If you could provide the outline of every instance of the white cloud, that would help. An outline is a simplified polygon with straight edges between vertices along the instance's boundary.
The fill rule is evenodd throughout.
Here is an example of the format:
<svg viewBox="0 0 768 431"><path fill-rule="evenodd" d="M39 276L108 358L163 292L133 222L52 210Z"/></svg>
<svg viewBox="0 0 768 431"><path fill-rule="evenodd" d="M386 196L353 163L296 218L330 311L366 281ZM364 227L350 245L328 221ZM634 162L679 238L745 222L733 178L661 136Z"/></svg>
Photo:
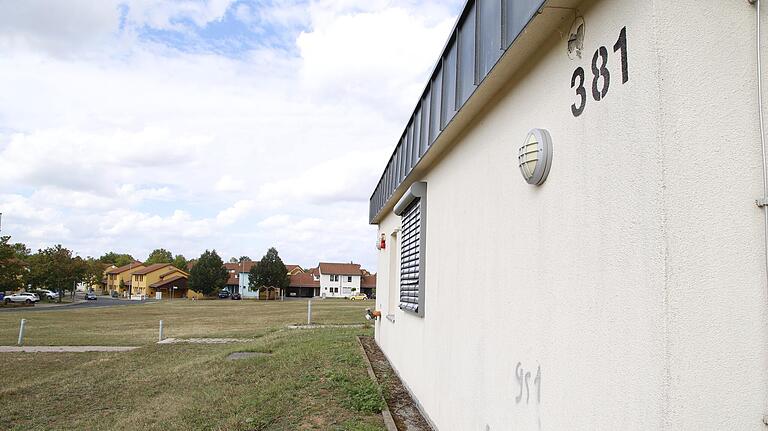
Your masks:
<svg viewBox="0 0 768 431"><path fill-rule="evenodd" d="M113 196L118 200L124 203L128 203L132 205L137 205L147 200L151 200L168 201L173 199L174 195L172 191L169 187L138 187L133 184L123 184L118 188Z"/></svg>
<svg viewBox="0 0 768 431"><path fill-rule="evenodd" d="M61 216L60 212L52 208L37 204L31 200L21 195L15 194L0 194L0 207L4 216L3 222L16 221L46 222L55 220Z"/></svg>
<svg viewBox="0 0 768 431"><path fill-rule="evenodd" d="M371 12L352 13L329 17L324 16L323 25L300 35L297 42L302 58L302 78L305 85L325 98L351 99L366 102L376 106L398 106L408 110L414 106L426 83L426 77L434 63L454 20L448 17L438 23L427 24L423 18L406 9L394 7ZM434 55L424 55L430 51Z"/></svg>
<svg viewBox="0 0 768 431"><path fill-rule="evenodd" d="M245 188L245 184L243 180L234 177L230 175L224 175L216 182L215 189L221 192L242 192Z"/></svg>
<svg viewBox="0 0 768 431"><path fill-rule="evenodd" d="M51 238L68 239L70 235L70 230L61 223L55 223L53 224L39 224L34 227L30 228L26 231L27 236L34 239L49 239Z"/></svg>
<svg viewBox="0 0 768 431"><path fill-rule="evenodd" d="M68 55L84 49L94 49L110 41L119 24L119 12L117 8L118 3L114 0L79 0L57 1L35 0L0 0L0 48L4 51L11 49L39 49L54 55Z"/></svg>
<svg viewBox="0 0 768 431"><path fill-rule="evenodd" d="M233 205L233 206L219 212L216 217L216 222L222 225L230 225L240 220L252 212L257 207L256 202L249 200L240 200Z"/></svg>
<svg viewBox="0 0 768 431"><path fill-rule="evenodd" d="M270 203L282 205L288 205L299 200L316 204L331 206L336 203L347 201L366 201L372 184L376 183L380 174L378 170L386 153L382 151L377 152L350 152L339 157L308 166L306 170L293 177L267 183L262 186L259 193L259 198Z"/></svg>
<svg viewBox="0 0 768 431"><path fill-rule="evenodd" d="M176 210L169 216L154 215L136 211L113 210L104 214L99 226L99 231L103 234L113 236L142 234L155 241L177 237L186 237L201 238L212 234L211 220L201 219L195 219L188 212L181 210Z"/></svg>
<svg viewBox="0 0 768 431"><path fill-rule="evenodd" d="M87 255L122 249L141 259L158 246L193 257L207 248L217 248L224 255L259 255L275 244L286 260L312 266L319 260L359 260L372 266L372 229L367 223L367 200L417 98L451 26L459 4L410 0L281 0L268 3L220 1L78 0L64 4L56 0L0 1L0 162L0 210L3 214L3 231L35 248L61 242ZM229 12L258 31L286 31L282 36L299 35L289 49L263 47L232 57L145 41L138 35L143 29L194 32L202 26L221 22Z"/></svg>

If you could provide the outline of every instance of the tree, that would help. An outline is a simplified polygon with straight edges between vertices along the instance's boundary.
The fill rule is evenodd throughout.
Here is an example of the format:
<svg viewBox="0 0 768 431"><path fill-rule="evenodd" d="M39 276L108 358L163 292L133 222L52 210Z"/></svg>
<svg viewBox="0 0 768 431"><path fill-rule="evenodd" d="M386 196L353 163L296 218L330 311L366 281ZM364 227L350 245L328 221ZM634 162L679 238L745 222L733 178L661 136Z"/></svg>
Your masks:
<svg viewBox="0 0 768 431"><path fill-rule="evenodd" d="M215 250L210 251L206 250L200 257L190 271L189 282L189 288L202 294L207 295L223 289L228 278L228 273L222 260Z"/></svg>
<svg viewBox="0 0 768 431"><path fill-rule="evenodd" d="M174 257L172 264L175 267L183 271L187 271L187 267L188 263L187 259L182 255L179 254Z"/></svg>
<svg viewBox="0 0 768 431"><path fill-rule="evenodd" d="M252 261L250 257L246 256L241 256L238 261L239 263L246 262L250 262Z"/></svg>
<svg viewBox="0 0 768 431"><path fill-rule="evenodd" d="M70 276L72 281L71 285L71 289L65 289L70 291L72 299L73 301L74 299L77 284L85 282L89 269L87 261L83 259L78 256L71 260L70 267Z"/></svg>
<svg viewBox="0 0 768 431"><path fill-rule="evenodd" d="M83 259L77 257L73 258L71 251L59 245L40 250L35 254L29 257L29 270L27 274L27 280L30 285L37 288L45 288L59 292L59 303L61 300L64 292L71 291L73 294L77 283L83 281L87 270L87 266Z"/></svg>
<svg viewBox="0 0 768 431"><path fill-rule="evenodd" d="M146 265L159 264L173 263L174 258L171 252L162 248L153 250L147 259L144 264Z"/></svg>
<svg viewBox="0 0 768 431"><path fill-rule="evenodd" d="M21 289L24 285L24 276L26 272L26 260L29 255L29 250L21 243L9 244L11 236L4 236L0 238L0 291L12 291Z"/></svg>
<svg viewBox="0 0 768 431"><path fill-rule="evenodd" d="M237 258L233 257L231 257L229 261L229 263L237 263L239 262Z"/></svg>
<svg viewBox="0 0 768 431"><path fill-rule="evenodd" d="M252 267L249 273L249 289L256 291L262 287L273 287L283 289L287 287L289 283L289 279L286 268L279 256L278 251L274 248L270 248L258 263Z"/></svg>
<svg viewBox="0 0 768 431"><path fill-rule="evenodd" d="M119 267L127 265L135 261L135 259L129 254L120 254L113 252L109 252L102 256L98 259L100 262Z"/></svg>
<svg viewBox="0 0 768 431"><path fill-rule="evenodd" d="M95 285L99 284L100 285L104 277L104 272L106 269L107 265L99 260L95 259L91 257L88 257L85 262L86 266L85 271L83 277L83 283L90 289Z"/></svg>

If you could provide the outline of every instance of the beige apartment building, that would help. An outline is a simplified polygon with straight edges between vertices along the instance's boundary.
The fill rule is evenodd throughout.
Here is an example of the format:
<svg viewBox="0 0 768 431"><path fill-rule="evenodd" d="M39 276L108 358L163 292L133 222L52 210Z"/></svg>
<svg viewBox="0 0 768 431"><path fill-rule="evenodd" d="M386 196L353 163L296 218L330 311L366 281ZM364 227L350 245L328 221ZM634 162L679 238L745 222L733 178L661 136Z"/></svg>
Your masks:
<svg viewBox="0 0 768 431"><path fill-rule="evenodd" d="M188 286L187 283L189 274L169 264L161 264L149 265L132 273L131 296L139 296L151 298L156 298L159 291L161 294L160 299L183 298L187 297Z"/></svg>
<svg viewBox="0 0 768 431"><path fill-rule="evenodd" d="M106 292L110 293L114 291L118 293L118 295L123 296L129 295L132 276L134 272L145 268L141 262L135 261L125 266L109 268L105 271L106 287Z"/></svg>

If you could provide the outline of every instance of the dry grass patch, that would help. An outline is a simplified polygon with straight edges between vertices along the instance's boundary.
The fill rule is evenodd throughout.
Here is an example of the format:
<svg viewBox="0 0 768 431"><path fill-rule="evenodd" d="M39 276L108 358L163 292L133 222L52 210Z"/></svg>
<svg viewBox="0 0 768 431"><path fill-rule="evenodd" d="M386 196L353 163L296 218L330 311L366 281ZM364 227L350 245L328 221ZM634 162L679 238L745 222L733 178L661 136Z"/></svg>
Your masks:
<svg viewBox="0 0 768 431"><path fill-rule="evenodd" d="M24 317L39 324L34 339L45 344L145 344L142 348L123 353L0 353L0 362L5 378L0 393L0 405L10 406L0 418L0 429L139 429L160 430L185 429L248 430L351 430L366 431L383 429L378 388L371 384L355 336L372 332L370 328L336 328L296 331L281 329L288 324L300 323L306 312L306 302L260 303L245 301L180 301L153 305L34 313ZM156 344L156 322L161 316L167 323L170 337L259 337L248 343L226 345ZM337 301L315 301L312 309L320 308L326 323L358 323L366 306ZM260 356L234 361L225 360L229 354L238 351L271 352L270 356ZM0 334L5 334L22 313L0 316ZM130 327L129 336L123 333L123 327ZM94 325L101 330L85 330Z"/></svg>

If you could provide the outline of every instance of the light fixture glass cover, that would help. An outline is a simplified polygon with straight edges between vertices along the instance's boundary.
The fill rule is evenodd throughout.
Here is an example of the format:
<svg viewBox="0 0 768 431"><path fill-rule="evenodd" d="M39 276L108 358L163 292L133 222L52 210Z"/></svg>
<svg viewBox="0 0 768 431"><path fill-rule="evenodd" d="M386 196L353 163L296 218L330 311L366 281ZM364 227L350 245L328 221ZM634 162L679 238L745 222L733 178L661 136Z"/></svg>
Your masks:
<svg viewBox="0 0 768 431"><path fill-rule="evenodd" d="M541 129L532 129L528 134L523 144L519 150L518 161L520 170L524 178L529 184L538 185L543 184L547 177L551 166L552 156L552 147L551 138L547 130Z"/></svg>

